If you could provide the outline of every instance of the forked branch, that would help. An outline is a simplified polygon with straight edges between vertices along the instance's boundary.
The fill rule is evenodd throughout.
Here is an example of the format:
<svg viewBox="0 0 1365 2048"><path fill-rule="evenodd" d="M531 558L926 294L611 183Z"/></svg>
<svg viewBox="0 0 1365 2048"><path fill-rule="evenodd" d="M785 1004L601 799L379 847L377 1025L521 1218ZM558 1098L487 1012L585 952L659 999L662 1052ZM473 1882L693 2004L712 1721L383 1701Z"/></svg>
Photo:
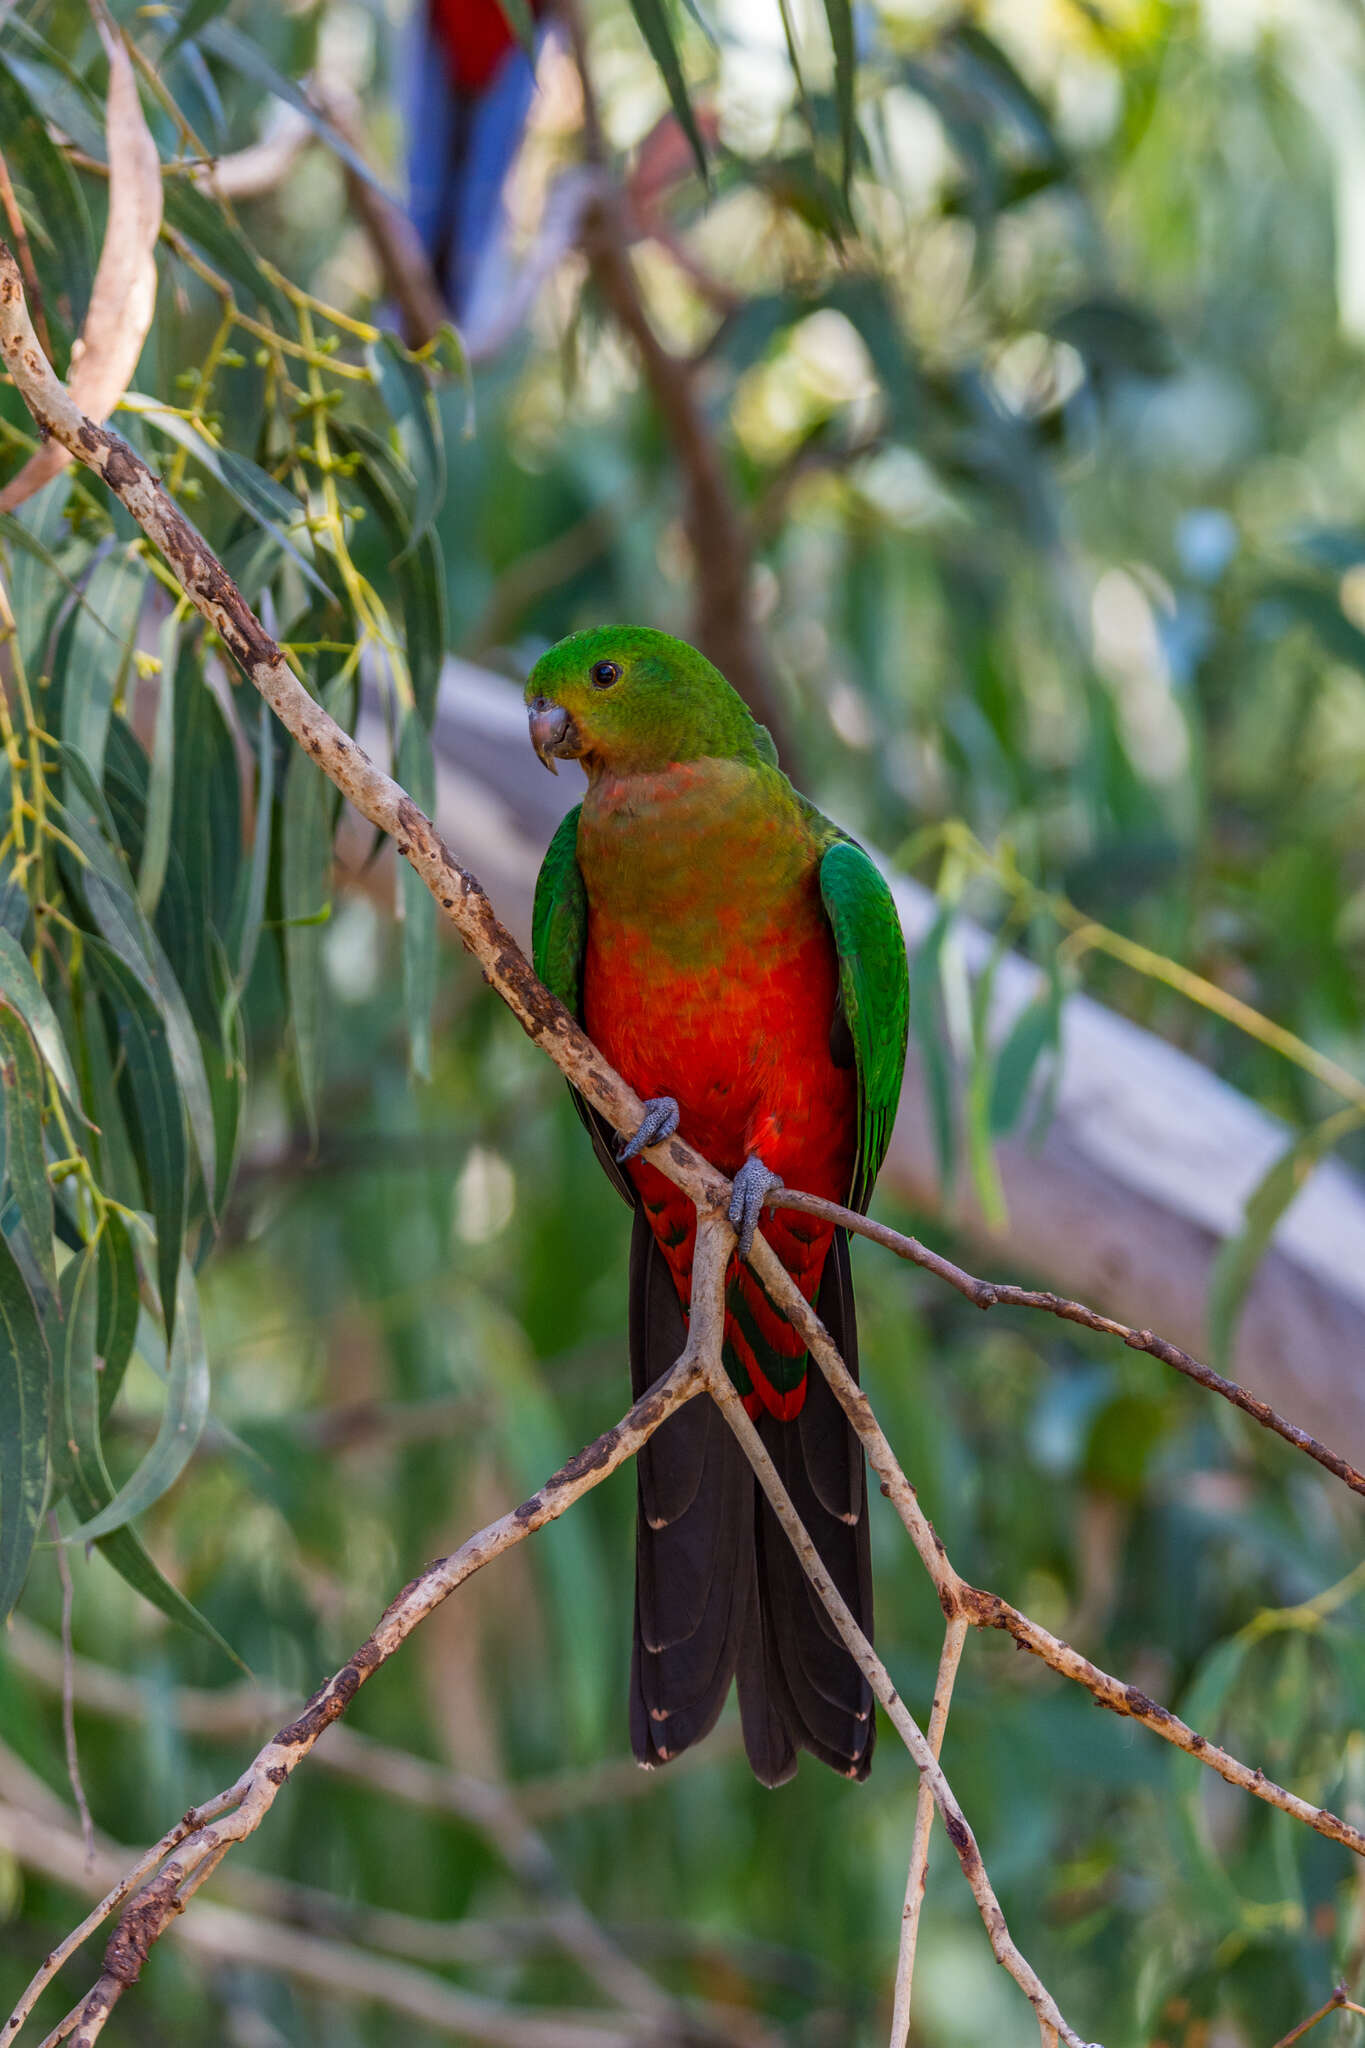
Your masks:
<svg viewBox="0 0 1365 2048"><path fill-rule="evenodd" d="M932 1752L824 1571L721 1365L721 1289L731 1239L722 1219L730 1191L727 1180L676 1136L648 1155L697 1207L699 1224L696 1306L684 1357L616 1427L570 1462L539 1493L411 1582L355 1656L262 1751L234 1786L180 1823L40 1970L10 2024L10 2038L62 1961L141 1884L111 1940L99 1984L58 2032L90 2048L122 1990L135 1981L150 1946L231 1846L257 1826L293 1770L362 1684L437 1604L483 1564L559 1514L632 1455L675 1407L706 1386L728 1417L825 1607L916 1760L971 1885L998 1957L1034 2003L1043 2037L1080 2042L1011 1940L972 1836ZM292 735L365 818L394 839L525 1031L618 1131L637 1128L643 1105L534 974L474 877L455 861L431 822L314 701L219 563L146 465L120 436L88 420L55 375L32 331L17 263L0 241L0 354L41 430L101 477L161 551L182 587ZM1139 1720L1225 1777L1365 1857L1365 1836L1337 1817L1271 1784L1140 1693L1102 1672L996 1596L972 1587L954 1571L870 1408L810 1306L760 1236L753 1261L772 1300L800 1331L853 1424L939 1593L948 1620L1001 1629L1113 1710ZM1175 1348L1054 1298L991 1288L991 1300L1018 1300L1113 1332L1163 1358ZM907 1239L891 1245L968 1291L987 1289ZM1316 1457L1324 1449L1287 1424L1278 1432ZM833 1219L878 1237L882 1228L837 1211Z"/></svg>

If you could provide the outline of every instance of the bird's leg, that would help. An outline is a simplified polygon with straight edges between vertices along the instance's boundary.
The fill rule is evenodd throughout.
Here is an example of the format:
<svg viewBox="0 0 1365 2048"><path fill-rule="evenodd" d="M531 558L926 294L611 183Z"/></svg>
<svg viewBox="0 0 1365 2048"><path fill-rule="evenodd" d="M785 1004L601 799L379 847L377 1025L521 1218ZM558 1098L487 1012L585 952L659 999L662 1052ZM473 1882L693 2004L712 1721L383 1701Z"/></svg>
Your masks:
<svg viewBox="0 0 1365 2048"><path fill-rule="evenodd" d="M647 1147L671 1137L678 1128L680 1112L677 1100L667 1095L645 1100L643 1119L632 1137L618 1146L616 1153L617 1161L623 1163L634 1157Z"/></svg>
<svg viewBox="0 0 1365 2048"><path fill-rule="evenodd" d="M750 1153L734 1177L728 1215L731 1224L738 1234L738 1251L741 1259L748 1259L765 1199L772 1190L783 1185L780 1176L770 1171L756 1153Z"/></svg>

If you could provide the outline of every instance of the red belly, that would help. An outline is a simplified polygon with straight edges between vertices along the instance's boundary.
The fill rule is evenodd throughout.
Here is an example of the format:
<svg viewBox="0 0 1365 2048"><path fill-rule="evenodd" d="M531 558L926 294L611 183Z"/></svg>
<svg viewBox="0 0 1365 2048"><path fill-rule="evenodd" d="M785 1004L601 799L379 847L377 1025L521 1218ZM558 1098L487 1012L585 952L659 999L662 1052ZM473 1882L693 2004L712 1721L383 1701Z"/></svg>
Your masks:
<svg viewBox="0 0 1365 2048"><path fill-rule="evenodd" d="M835 1066L828 1041L837 995L837 963L829 927L814 903L784 944L742 953L701 973L670 968L652 944L646 961L632 934L595 914L591 917L584 978L585 1023L589 1034L641 1097L672 1095L680 1106L680 1134L728 1176L753 1152L789 1186L842 1202L848 1195L855 1149L856 1079L853 1068ZM629 1168L685 1305L689 1302L695 1216L690 1203L648 1162L634 1161ZM810 1301L817 1292L833 1230L801 1215L768 1212L761 1231ZM805 1383L783 1390L774 1387L745 1331L727 1318L727 1343L752 1382L745 1406L789 1417L800 1411ZM806 1347L770 1304L749 1271L732 1266L731 1277L764 1341L785 1359L801 1358Z"/></svg>

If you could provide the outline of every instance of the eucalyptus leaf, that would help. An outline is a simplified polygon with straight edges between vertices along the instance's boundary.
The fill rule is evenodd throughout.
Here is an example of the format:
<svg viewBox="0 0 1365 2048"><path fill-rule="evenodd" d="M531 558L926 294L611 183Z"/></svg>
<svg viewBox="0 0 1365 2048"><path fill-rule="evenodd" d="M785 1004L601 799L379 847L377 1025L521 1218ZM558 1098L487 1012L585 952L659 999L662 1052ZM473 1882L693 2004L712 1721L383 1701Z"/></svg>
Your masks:
<svg viewBox="0 0 1365 2048"><path fill-rule="evenodd" d="M11 1005L25 1021L43 1059L65 1096L69 1107L79 1111L80 1100L70 1060L57 1017L21 945L10 931L0 926L0 997Z"/></svg>
<svg viewBox="0 0 1365 2048"><path fill-rule="evenodd" d="M17 1263L4 1239L0 1237L0 1625L12 1609L22 1590L44 1505L48 1468L50 1361L42 1325Z"/></svg>
<svg viewBox="0 0 1365 2048"><path fill-rule="evenodd" d="M47 1175L43 1136L44 1070L35 1043L20 1013L6 1002L0 1000L0 1075L3 1079L7 1178L20 1212L31 1252L49 1289L56 1290L56 1275L53 1244L53 1202Z"/></svg>

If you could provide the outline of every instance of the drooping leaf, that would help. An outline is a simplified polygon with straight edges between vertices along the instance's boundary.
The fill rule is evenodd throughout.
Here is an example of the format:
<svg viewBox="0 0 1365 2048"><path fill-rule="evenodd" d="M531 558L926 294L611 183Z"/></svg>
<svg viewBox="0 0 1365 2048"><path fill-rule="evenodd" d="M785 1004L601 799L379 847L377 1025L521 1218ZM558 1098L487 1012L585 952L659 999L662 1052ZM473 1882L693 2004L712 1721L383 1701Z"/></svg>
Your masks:
<svg viewBox="0 0 1365 2048"><path fill-rule="evenodd" d="M256 810L250 864L239 876L239 906L234 911L231 951L238 988L243 990L250 977L262 927L269 873L274 807L275 757L270 706L261 700L258 717Z"/></svg>
<svg viewBox="0 0 1365 2048"><path fill-rule="evenodd" d="M534 18L527 0L498 0L498 6L508 25L528 55L534 58L536 45L536 31Z"/></svg>
<svg viewBox="0 0 1365 2048"><path fill-rule="evenodd" d="M664 0L630 0L631 10L664 81L674 113L691 146L699 172L704 180L709 179L709 169L704 144L696 120L672 26Z"/></svg>
<svg viewBox="0 0 1365 2048"><path fill-rule="evenodd" d="M85 602L73 615L65 662L61 710L61 737L81 753L97 783L103 778L105 748L115 695L127 672L148 574L146 563L134 548L116 548L96 563L83 591Z"/></svg>
<svg viewBox="0 0 1365 2048"><path fill-rule="evenodd" d="M155 1441L127 1481L107 1504L65 1537L68 1542L89 1541L111 1534L155 1503L178 1479L196 1448L208 1413L209 1367L203 1341L196 1286L187 1263L180 1261L174 1331L167 1364L166 1399Z"/></svg>
<svg viewBox="0 0 1365 2048"><path fill-rule="evenodd" d="M408 1023L411 1067L414 1075L423 1082L431 1079L431 1015L435 994L438 934L436 904L428 888L407 860L398 858L398 879L402 921L402 955L404 999ZM435 804L435 767L430 739L420 715L413 711L404 719L397 757L398 779L420 808L430 814Z"/></svg>
<svg viewBox="0 0 1365 2048"><path fill-rule="evenodd" d="M184 1111L168 1044L165 1021L137 975L111 947L92 937L86 941L92 970L110 1009L123 1059L123 1083L129 1132L137 1157L148 1206L156 1225L158 1278L167 1332L173 1331L177 1281L186 1224L188 1160Z"/></svg>
<svg viewBox="0 0 1365 2048"><path fill-rule="evenodd" d="M188 451L225 489L319 592L330 597L327 586L284 528L292 522L303 523L306 515L300 502L246 457L220 448L188 422L158 406L139 406L139 417Z"/></svg>
<svg viewBox="0 0 1365 2048"><path fill-rule="evenodd" d="M277 70L257 43L234 24L220 18L209 21L198 32L198 39L206 50L256 85L275 95L303 115L312 129L345 164L393 206L401 208L401 200L388 189L369 164L314 104L297 84Z"/></svg>
<svg viewBox="0 0 1365 2048"><path fill-rule="evenodd" d="M287 335L293 333L294 321L288 299L262 267L253 249L223 209L186 178L165 179L164 206L166 224L194 247L200 255L230 283L242 289L269 312L276 325Z"/></svg>
<svg viewBox="0 0 1365 2048"><path fill-rule="evenodd" d="M942 1186L946 1198L954 1180L956 1160L954 1137L953 1062L941 1016L940 983L943 948L955 915L955 905L944 903L912 961L910 975L910 1027L920 1051Z"/></svg>
<svg viewBox="0 0 1365 2048"><path fill-rule="evenodd" d="M44 1503L48 1466L50 1361L42 1326L20 1271L4 1239L0 1237L0 1625L8 1615L22 1591Z"/></svg>
<svg viewBox="0 0 1365 2048"><path fill-rule="evenodd" d="M21 945L9 930L0 927L0 997L10 1004L24 1020L49 1070L53 1075L71 1108L79 1111L80 1103L73 1071L57 1017Z"/></svg>
<svg viewBox="0 0 1365 2048"><path fill-rule="evenodd" d="M32 1036L17 1009L0 1000L0 1076L3 1080L7 1175L26 1232L30 1250L48 1287L55 1290L56 1276L53 1246L53 1209L51 1189L47 1177L43 1137L44 1069Z"/></svg>
<svg viewBox="0 0 1365 2048"><path fill-rule="evenodd" d="M1246 1200L1242 1231L1225 1241L1217 1253L1209 1278L1206 1310L1211 1361L1217 1370L1230 1375L1238 1325L1250 1287L1278 1223L1317 1164L1346 1133L1362 1120L1360 1113L1349 1110L1335 1114L1297 1136L1270 1166Z"/></svg>
<svg viewBox="0 0 1365 2048"><path fill-rule="evenodd" d="M394 336L386 332L368 353L390 416L399 428L406 459L414 475L416 490L412 513L409 547L414 545L427 532L445 497L446 471L444 439L432 388L425 370Z"/></svg>
<svg viewBox="0 0 1365 2048"><path fill-rule="evenodd" d="M136 1260L128 1227L113 1208L107 1210L99 1239L98 1307L96 1347L99 1370L99 1416L101 1424L106 1420L121 1387L132 1352L139 1320L140 1308Z"/></svg>
<svg viewBox="0 0 1365 2048"><path fill-rule="evenodd" d="M281 886L286 966L290 996L290 1017L296 1069L306 1120L315 1137L324 1006L323 950L326 920L330 913L334 819L332 786L306 754L296 750L289 760L283 799ZM349 683L339 676L323 691L323 702L330 711L339 705Z"/></svg>
<svg viewBox="0 0 1365 2048"><path fill-rule="evenodd" d="M856 45L850 0L823 0L835 61L835 87L838 106L842 153L842 182L845 202L850 191L856 148Z"/></svg>
<svg viewBox="0 0 1365 2048"><path fill-rule="evenodd" d="M61 1338L56 1360L53 1445L54 1471L76 1514L90 1520L114 1498L114 1489L104 1462L99 1435L99 1396L95 1346L97 1326L98 1249L92 1245L66 1268L61 1279L65 1325L49 1325ZM198 1634L240 1665L237 1655L192 1604L163 1576L130 1526L122 1527L97 1540L102 1555L136 1591L172 1620Z"/></svg>
<svg viewBox="0 0 1365 2048"><path fill-rule="evenodd" d="M229 0L187 0L163 54L167 58L184 42L196 36L226 10Z"/></svg>
<svg viewBox="0 0 1365 2048"><path fill-rule="evenodd" d="M66 297L68 324L75 328L84 317L96 264L94 239L84 194L64 152L51 141L43 118L30 99L14 67L0 51L0 130L10 146L10 168L15 179L32 195L33 207L27 211L27 222L41 272L55 281L59 293Z"/></svg>
<svg viewBox="0 0 1365 2048"><path fill-rule="evenodd" d="M207 1189L213 1188L215 1176L212 1106L201 1053L187 1005L160 942L139 907L125 863L112 847L112 824L107 838L99 828L94 802L99 796L83 766L63 748L64 765L77 770L75 795L84 796L87 807L82 813L69 806L59 806L63 823L89 863L81 872L81 885L97 929L151 998L165 1024L166 1042Z"/></svg>
<svg viewBox="0 0 1365 2048"><path fill-rule="evenodd" d="M1060 978L1053 973L1046 986L1019 1011L995 1057L990 1096L989 1115L990 1132L999 1137L1014 1131L1024 1110L1038 1063L1046 1052L1058 1053L1061 1000Z"/></svg>
<svg viewBox="0 0 1365 2048"><path fill-rule="evenodd" d="M170 842L174 799L175 725L176 621L173 613L165 622L160 638L160 675L141 855L138 865L137 898L146 917L154 918L165 878Z"/></svg>

